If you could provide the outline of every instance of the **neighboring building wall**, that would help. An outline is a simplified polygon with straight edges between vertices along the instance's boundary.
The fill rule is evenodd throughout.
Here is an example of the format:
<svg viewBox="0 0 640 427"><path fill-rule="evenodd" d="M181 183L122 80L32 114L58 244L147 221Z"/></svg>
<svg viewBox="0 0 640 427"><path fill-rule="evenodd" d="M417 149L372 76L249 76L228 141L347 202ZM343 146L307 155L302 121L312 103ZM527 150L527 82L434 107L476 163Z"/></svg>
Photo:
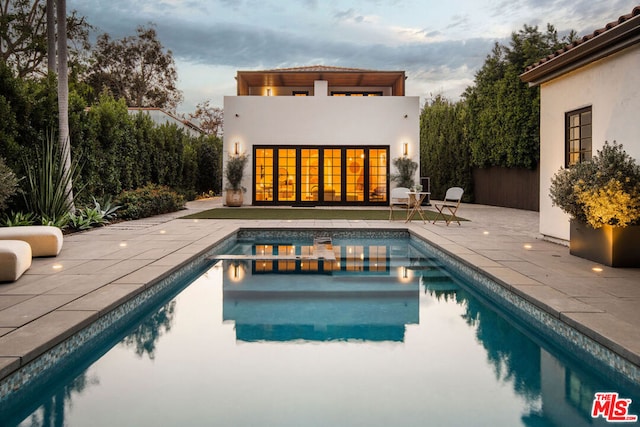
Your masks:
<svg viewBox="0 0 640 427"><path fill-rule="evenodd" d="M605 141L613 142L614 140L623 145L627 153L640 161L640 75L638 71L640 63L640 45L632 47L600 60L551 81L541 85L541 98L540 197L540 234L564 240L569 240L569 216L565 214L557 207L552 206L549 194L550 183L553 176L564 165L565 157L565 113L584 107L592 106L592 128L593 154L602 147Z"/></svg>
<svg viewBox="0 0 640 427"><path fill-rule="evenodd" d="M240 151L251 156L253 145L304 146L312 145L323 146L343 146L347 145L362 146L385 145L390 147L389 158L393 159L402 156L403 143L408 143L408 156L419 163L419 97L388 96L374 97L342 97L320 96L299 97L283 96L260 97L256 96L226 96L224 100L225 121L224 144L225 159L233 152L235 142L239 143ZM251 204L252 166L251 160L244 177L243 184L248 190L245 194L245 204ZM391 173L397 172L391 167Z"/></svg>
<svg viewBox="0 0 640 427"><path fill-rule="evenodd" d="M204 131L198 130L196 126L192 124L188 124L184 121L163 110L155 108L140 108L130 107L128 110L130 114L135 115L133 114L144 113L150 116L153 122L159 125L162 125L166 123L170 124L174 124L192 137L198 137L204 134Z"/></svg>

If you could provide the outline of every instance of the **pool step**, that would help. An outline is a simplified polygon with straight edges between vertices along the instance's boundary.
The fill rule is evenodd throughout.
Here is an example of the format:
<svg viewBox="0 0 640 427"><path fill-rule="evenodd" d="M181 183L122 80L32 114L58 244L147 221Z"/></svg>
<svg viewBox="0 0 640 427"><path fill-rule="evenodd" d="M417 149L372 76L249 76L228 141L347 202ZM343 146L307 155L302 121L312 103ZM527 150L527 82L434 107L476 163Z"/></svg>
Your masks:
<svg viewBox="0 0 640 427"><path fill-rule="evenodd" d="M314 260L337 261L333 249L331 237L318 237L314 239L314 244L312 253L303 255L279 254L224 254L208 257L208 260L258 260L262 261L281 260Z"/></svg>

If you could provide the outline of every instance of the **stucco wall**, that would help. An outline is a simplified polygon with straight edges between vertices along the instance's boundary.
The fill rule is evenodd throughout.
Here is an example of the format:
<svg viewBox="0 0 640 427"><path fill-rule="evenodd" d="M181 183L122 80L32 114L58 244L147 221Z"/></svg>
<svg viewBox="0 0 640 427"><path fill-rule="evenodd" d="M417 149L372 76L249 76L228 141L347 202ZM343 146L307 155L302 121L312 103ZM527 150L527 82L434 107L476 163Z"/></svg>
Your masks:
<svg viewBox="0 0 640 427"><path fill-rule="evenodd" d="M261 97L249 96L233 97L224 97L225 124L224 129L224 159L233 152L235 142L239 143L241 152L252 155L252 145L292 145L301 146L310 145L329 146L358 145L362 146L385 145L390 146L390 158L402 157L402 144L407 142L409 157L419 163L419 97ZM251 169L248 166L242 185L249 190L252 182ZM250 190L245 194L245 204L252 204Z"/></svg>
<svg viewBox="0 0 640 427"><path fill-rule="evenodd" d="M552 176L564 165L565 151L565 113L584 107L592 106L592 130L593 154L602 147L605 141L621 143L629 154L640 161L640 74L638 70L640 66L640 45L632 47L541 85L541 102L540 205L540 234L564 240L569 240L569 217L557 207L553 207L549 195L549 189Z"/></svg>

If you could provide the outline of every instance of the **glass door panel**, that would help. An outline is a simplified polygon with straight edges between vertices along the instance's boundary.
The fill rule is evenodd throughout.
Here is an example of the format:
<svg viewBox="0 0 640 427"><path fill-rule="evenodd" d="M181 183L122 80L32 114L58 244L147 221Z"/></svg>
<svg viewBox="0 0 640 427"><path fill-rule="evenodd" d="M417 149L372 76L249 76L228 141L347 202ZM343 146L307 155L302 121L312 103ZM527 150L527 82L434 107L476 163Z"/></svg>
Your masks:
<svg viewBox="0 0 640 427"><path fill-rule="evenodd" d="M369 186L368 191L369 197L369 201L374 202L387 202L387 178L388 174L387 169L387 149L369 149Z"/></svg>
<svg viewBox="0 0 640 427"><path fill-rule="evenodd" d="M301 193L301 201L319 201L319 170L318 166L319 158L319 149L301 149L301 175L300 179Z"/></svg>
<svg viewBox="0 0 640 427"><path fill-rule="evenodd" d="M341 196L342 174L342 149L324 149L323 152L324 172L323 187L323 201L328 202L337 202L342 200Z"/></svg>
<svg viewBox="0 0 640 427"><path fill-rule="evenodd" d="M256 148L254 157L255 161L255 169L254 173L256 178L255 191L255 200L260 202L265 201L273 201L273 163L274 159L273 154L273 149Z"/></svg>
<svg viewBox="0 0 640 427"><path fill-rule="evenodd" d="M278 191L277 200L281 202L284 201L295 201L296 195L296 149L286 149L280 148L278 151Z"/></svg>
<svg viewBox="0 0 640 427"><path fill-rule="evenodd" d="M365 186L365 170L364 166L365 158L365 153L364 149L346 149L346 159L347 163L346 168L346 202L364 202Z"/></svg>

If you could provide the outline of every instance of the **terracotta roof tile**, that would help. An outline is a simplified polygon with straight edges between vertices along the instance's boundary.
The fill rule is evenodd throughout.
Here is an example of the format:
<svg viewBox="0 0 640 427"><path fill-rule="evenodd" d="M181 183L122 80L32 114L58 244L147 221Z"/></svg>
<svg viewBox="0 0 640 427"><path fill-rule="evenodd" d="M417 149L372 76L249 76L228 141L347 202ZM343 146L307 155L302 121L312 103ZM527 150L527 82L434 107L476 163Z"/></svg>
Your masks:
<svg viewBox="0 0 640 427"><path fill-rule="evenodd" d="M640 6L636 6L631 13L620 16L617 21L613 21L605 25L605 27L598 29L569 44L544 58L529 66L525 69L525 73L561 55L575 48L580 45L597 37L600 36L610 30L636 16L640 15Z"/></svg>
<svg viewBox="0 0 640 427"><path fill-rule="evenodd" d="M287 68L283 68L264 70L260 70L260 72L370 72L376 70L371 70L355 68L341 67L334 66L316 65L309 66Z"/></svg>

